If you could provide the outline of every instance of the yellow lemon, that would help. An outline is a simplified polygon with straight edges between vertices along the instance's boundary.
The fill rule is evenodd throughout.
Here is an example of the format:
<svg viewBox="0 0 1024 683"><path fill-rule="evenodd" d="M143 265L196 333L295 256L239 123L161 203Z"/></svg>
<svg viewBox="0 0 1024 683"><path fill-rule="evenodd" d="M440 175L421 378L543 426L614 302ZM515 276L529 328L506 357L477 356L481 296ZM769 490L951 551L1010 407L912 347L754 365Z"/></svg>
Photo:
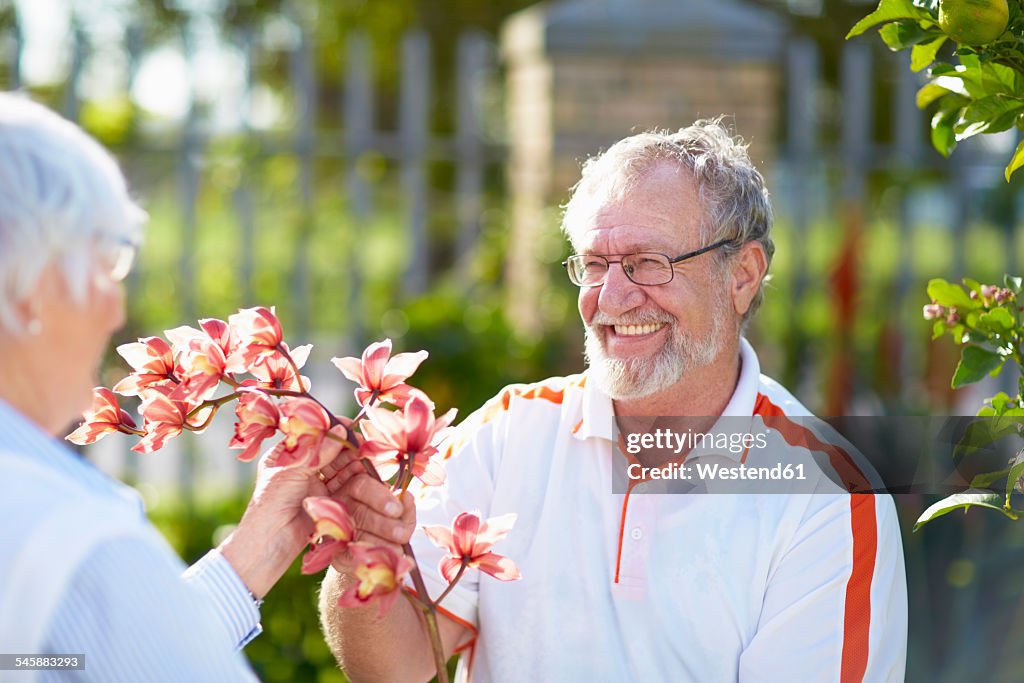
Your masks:
<svg viewBox="0 0 1024 683"><path fill-rule="evenodd" d="M1007 0L939 0L939 24L942 31L959 43L969 45L982 45L996 40L1006 29L1008 22L1008 7Z"/></svg>

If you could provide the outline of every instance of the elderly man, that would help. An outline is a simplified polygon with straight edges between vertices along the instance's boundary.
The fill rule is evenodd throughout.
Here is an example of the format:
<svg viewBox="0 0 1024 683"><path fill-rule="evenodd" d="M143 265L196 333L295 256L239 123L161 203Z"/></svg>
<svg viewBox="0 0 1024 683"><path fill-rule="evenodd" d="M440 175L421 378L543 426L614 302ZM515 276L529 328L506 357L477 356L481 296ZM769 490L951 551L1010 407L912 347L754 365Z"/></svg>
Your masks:
<svg viewBox="0 0 1024 683"><path fill-rule="evenodd" d="M641 495L613 492L613 422L631 416L763 416L786 433L801 428L790 416L810 415L783 387L761 374L756 353L740 333L760 303L763 282L773 253L772 213L764 183L742 146L716 122L702 121L675 133L651 132L626 138L586 164L565 213L563 227L576 253L566 263L571 280L580 287L579 309L586 333L587 371L580 375L509 387L465 421L444 450L449 481L440 489L426 490L416 509L406 497L403 511L388 514L388 491L367 476L356 474L342 484L339 493L353 507L365 536L412 543L432 596L447 586L433 569L442 555L422 534L411 535L414 524L448 524L456 512L478 509L486 517L518 512L516 526L496 550L516 560L524 578L509 584L469 572L442 605L441 634L448 650L465 649L460 672L475 681L574 680L655 681L890 681L903 679L906 642L906 589L899 529L892 500L886 495L831 493L815 495ZM415 610L403 601L382 617L375 608L339 610L336 597L353 580L340 568L326 577L320 611L328 641L352 680L416 681L431 678L431 654Z"/></svg>

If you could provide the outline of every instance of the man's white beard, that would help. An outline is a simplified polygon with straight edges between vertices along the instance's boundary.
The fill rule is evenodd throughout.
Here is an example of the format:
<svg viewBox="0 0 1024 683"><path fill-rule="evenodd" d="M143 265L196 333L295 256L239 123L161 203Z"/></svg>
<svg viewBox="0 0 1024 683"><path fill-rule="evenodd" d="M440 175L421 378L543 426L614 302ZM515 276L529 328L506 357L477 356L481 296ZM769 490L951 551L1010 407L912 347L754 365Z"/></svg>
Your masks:
<svg viewBox="0 0 1024 683"><path fill-rule="evenodd" d="M681 329L678 321L663 313L648 312L613 318L596 313L590 323L585 325L585 356L591 378L601 390L614 400L629 400L643 398L670 388L695 369L710 365L717 357L723 346L727 312L721 300L715 303L711 330L701 338L690 331ZM608 357L596 329L596 325L632 325L655 324L665 322L669 328L668 338L662 348L652 357L623 359Z"/></svg>

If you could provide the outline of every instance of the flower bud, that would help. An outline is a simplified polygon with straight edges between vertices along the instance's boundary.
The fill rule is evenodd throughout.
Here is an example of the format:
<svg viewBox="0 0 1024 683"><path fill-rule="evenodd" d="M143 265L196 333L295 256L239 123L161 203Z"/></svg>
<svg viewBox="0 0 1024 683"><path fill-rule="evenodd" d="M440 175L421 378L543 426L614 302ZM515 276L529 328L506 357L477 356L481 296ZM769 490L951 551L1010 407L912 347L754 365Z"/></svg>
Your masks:
<svg viewBox="0 0 1024 683"><path fill-rule="evenodd" d="M1001 288L995 295L995 301L1000 304L1004 303L1014 298L1013 292L1010 290L1005 288Z"/></svg>
<svg viewBox="0 0 1024 683"><path fill-rule="evenodd" d="M923 316L925 320L935 320L941 318L944 313L943 307L934 302L930 304L923 306Z"/></svg>
<svg viewBox="0 0 1024 683"><path fill-rule="evenodd" d="M960 323L960 317L957 312L956 309L951 307L948 312L947 316L945 320L946 325L952 327Z"/></svg>
<svg viewBox="0 0 1024 683"><path fill-rule="evenodd" d="M985 299L991 299L995 297L998 291L998 287L991 285L981 285L981 296Z"/></svg>

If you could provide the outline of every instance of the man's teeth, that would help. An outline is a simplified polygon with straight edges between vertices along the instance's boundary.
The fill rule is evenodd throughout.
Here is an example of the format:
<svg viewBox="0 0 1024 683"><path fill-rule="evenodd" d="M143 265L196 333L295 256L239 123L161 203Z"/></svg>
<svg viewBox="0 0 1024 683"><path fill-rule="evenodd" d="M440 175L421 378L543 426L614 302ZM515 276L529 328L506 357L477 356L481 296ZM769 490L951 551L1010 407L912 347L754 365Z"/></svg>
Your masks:
<svg viewBox="0 0 1024 683"><path fill-rule="evenodd" d="M635 325L615 325L614 330L617 335L624 336L636 336L650 334L658 330L665 325L663 322L657 324Z"/></svg>

